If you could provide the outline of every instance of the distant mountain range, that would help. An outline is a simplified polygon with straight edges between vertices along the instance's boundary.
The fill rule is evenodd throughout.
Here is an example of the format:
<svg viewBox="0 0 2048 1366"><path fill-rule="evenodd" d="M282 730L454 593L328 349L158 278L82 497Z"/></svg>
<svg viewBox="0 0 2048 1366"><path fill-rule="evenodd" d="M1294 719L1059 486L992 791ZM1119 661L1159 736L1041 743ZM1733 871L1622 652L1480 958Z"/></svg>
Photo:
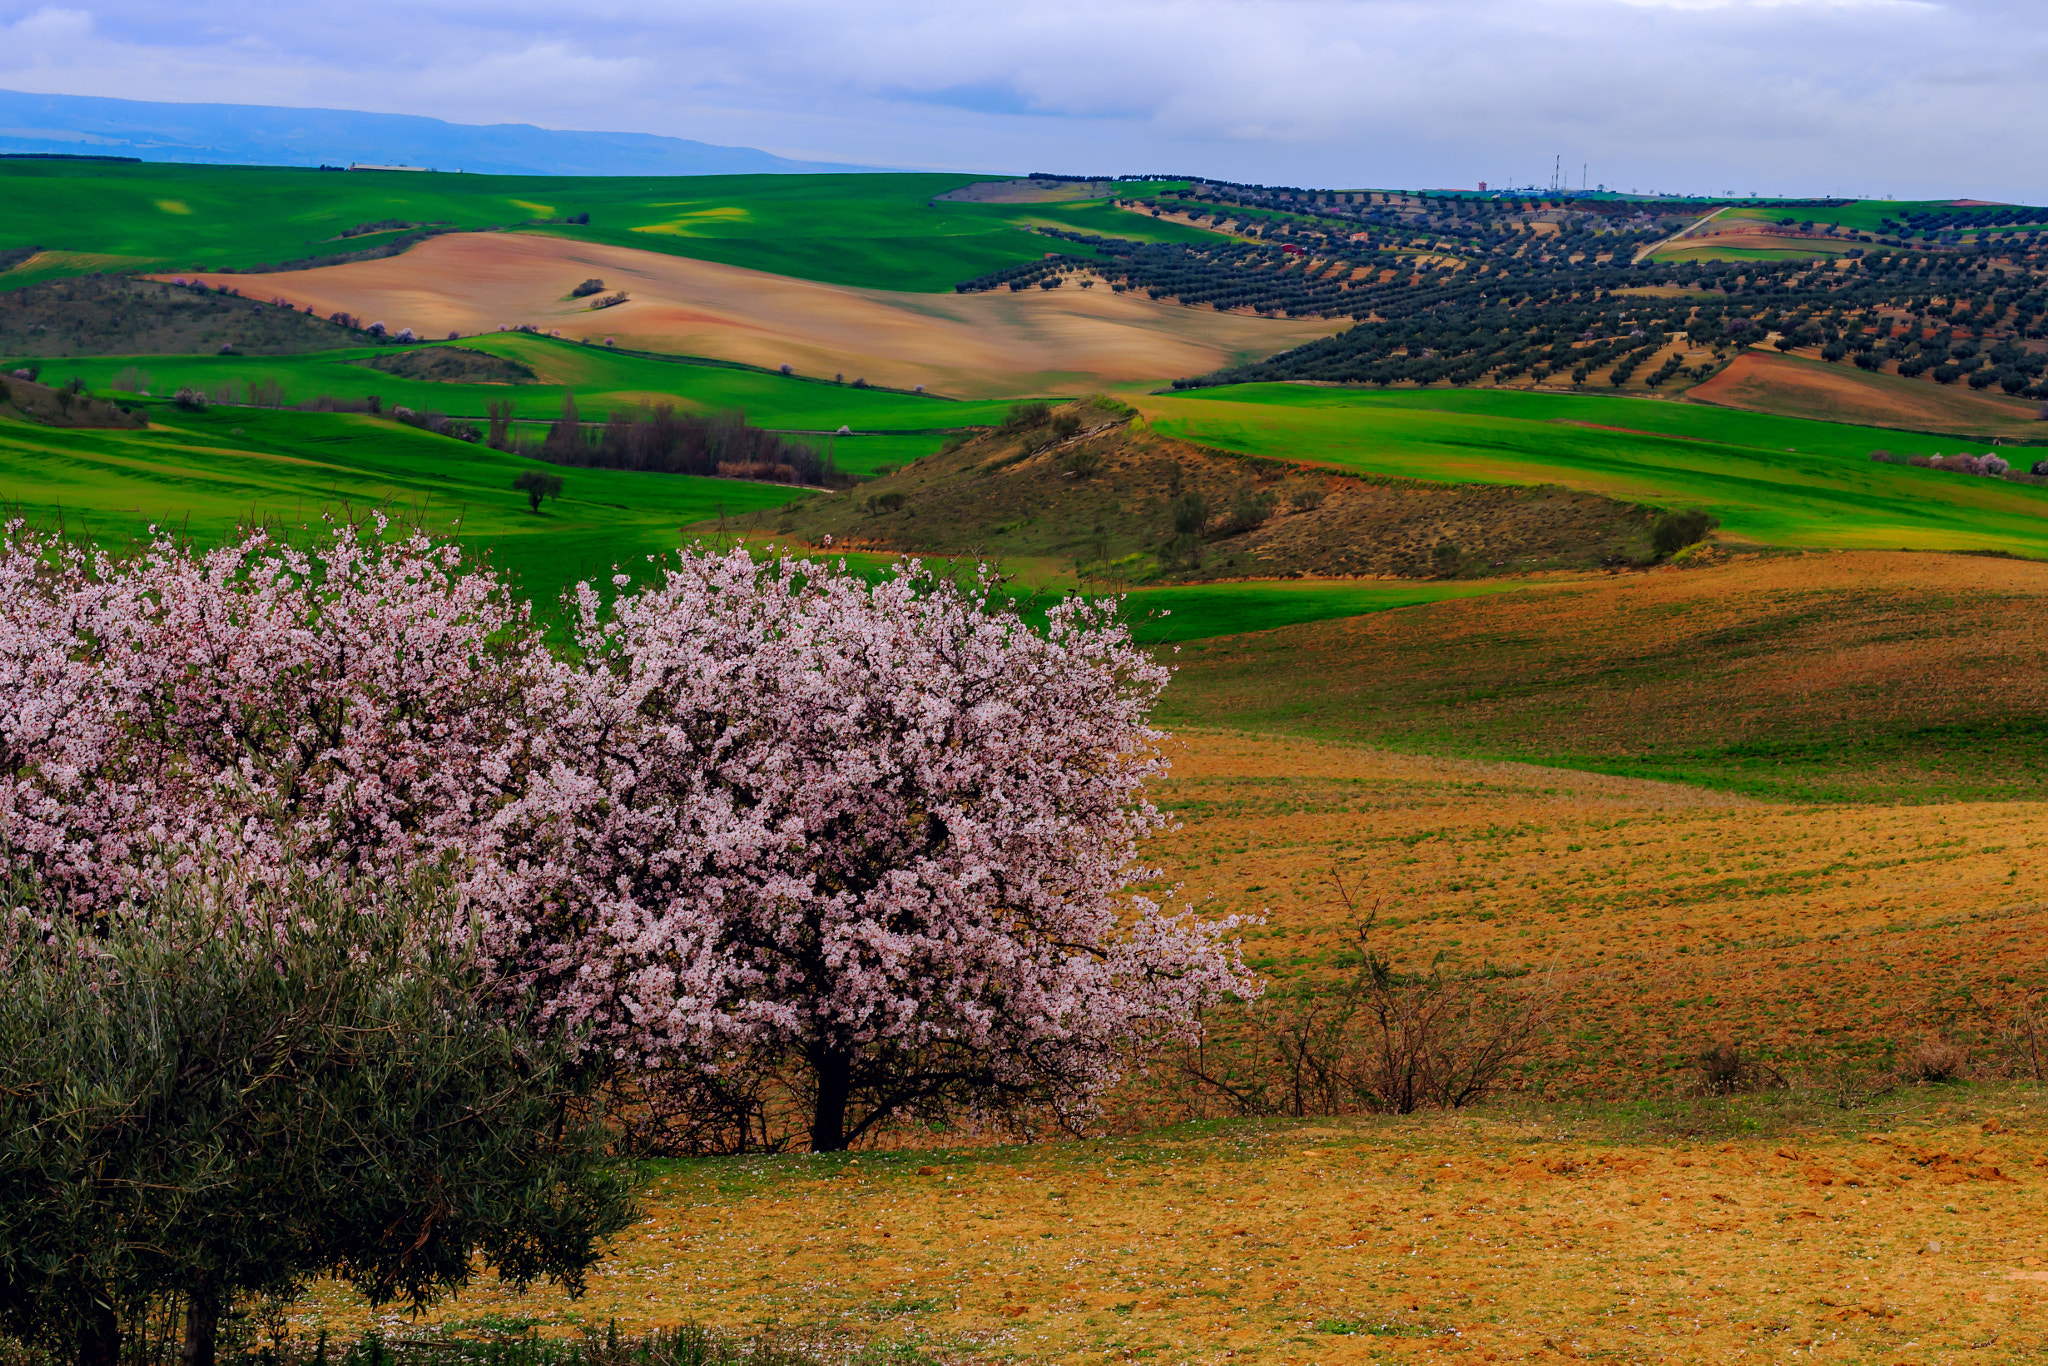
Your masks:
<svg viewBox="0 0 2048 1366"><path fill-rule="evenodd" d="M785 159L762 151L638 133L552 130L524 124L465 125L419 116L269 106L149 102L93 97L33 94L0 90L0 153L62 153L135 157L145 161L303 166L357 162L406 165L484 173L566 175L678 175L860 171L878 168Z"/></svg>

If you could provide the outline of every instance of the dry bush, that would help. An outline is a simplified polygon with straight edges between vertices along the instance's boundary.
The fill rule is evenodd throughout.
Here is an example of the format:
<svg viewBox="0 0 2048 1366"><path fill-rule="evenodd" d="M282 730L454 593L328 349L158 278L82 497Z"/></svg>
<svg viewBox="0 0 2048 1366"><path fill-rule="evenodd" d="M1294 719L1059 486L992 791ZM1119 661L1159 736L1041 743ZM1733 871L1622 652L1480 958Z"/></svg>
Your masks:
<svg viewBox="0 0 2048 1366"><path fill-rule="evenodd" d="M2007 1059L2007 1067L2010 1072L2038 1081L2048 1079L2048 1020L2044 1020L2034 1001L2022 998L2003 1022L1999 1031L2001 1045Z"/></svg>
<svg viewBox="0 0 2048 1366"><path fill-rule="evenodd" d="M1903 1059L1899 1070L1904 1080L1926 1084L1947 1082L1961 1078L1967 1069L1969 1054L1965 1048L1941 1038L1925 1039Z"/></svg>
<svg viewBox="0 0 2048 1366"><path fill-rule="evenodd" d="M1787 1086L1786 1079L1774 1068L1751 1053L1746 1053L1733 1043L1723 1041L1699 1052L1694 1062L1694 1085L1699 1094L1724 1096L1782 1089Z"/></svg>
<svg viewBox="0 0 2048 1366"><path fill-rule="evenodd" d="M1210 1038L1179 1058L1182 1104L1200 1114L1212 1098L1239 1114L1317 1115L1363 1111L1405 1114L1421 1109L1455 1109L1478 1103L1500 1086L1511 1069L1536 1049L1560 991L1549 975L1526 986L1451 974L1440 954L1423 973L1406 973L1374 950L1370 939L1374 915L1358 919L1351 896L1340 881L1336 885L1354 924L1357 963L1352 976L1336 987L1287 996L1269 995L1233 1018L1212 1018Z"/></svg>

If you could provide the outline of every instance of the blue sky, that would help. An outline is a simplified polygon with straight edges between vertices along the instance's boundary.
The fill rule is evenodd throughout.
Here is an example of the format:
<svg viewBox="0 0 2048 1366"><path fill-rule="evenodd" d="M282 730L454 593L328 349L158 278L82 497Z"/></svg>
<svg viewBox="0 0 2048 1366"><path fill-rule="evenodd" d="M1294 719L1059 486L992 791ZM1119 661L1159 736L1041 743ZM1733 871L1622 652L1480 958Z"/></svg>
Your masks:
<svg viewBox="0 0 2048 1366"><path fill-rule="evenodd" d="M1547 180L1559 154L1572 175L1623 189L1810 195L1961 196L2048 202L2048 156L2037 128L2048 98L2048 2L2003 0L1033 0L1027 4L750 0L746 3L498 0L147 0L0 1L0 87L37 92L362 109L456 120L647 132L757 147L803 159L950 169L1191 172L1276 183L1429 187Z"/></svg>

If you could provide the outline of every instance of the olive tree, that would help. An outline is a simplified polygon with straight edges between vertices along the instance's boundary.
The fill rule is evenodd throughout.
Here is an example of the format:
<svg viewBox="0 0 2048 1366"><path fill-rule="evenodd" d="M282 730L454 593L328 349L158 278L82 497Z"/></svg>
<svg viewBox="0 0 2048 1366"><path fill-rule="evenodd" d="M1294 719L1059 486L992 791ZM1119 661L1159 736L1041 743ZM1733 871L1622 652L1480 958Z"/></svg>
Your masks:
<svg viewBox="0 0 2048 1366"><path fill-rule="evenodd" d="M310 1276L340 1276L373 1302L422 1306L467 1283L480 1263L517 1286L545 1277L580 1292L583 1274L632 1213L628 1186L571 1044L537 1040L480 991L481 980L442 911L449 902L432 883L353 885L297 876L275 890L227 902L219 886L177 881L141 912L84 923L20 889L10 898L0 997L0 1331L91 1366L116 1366L129 1326L154 1305L183 1307L186 1366L212 1366L221 1319L239 1295L290 1298Z"/></svg>

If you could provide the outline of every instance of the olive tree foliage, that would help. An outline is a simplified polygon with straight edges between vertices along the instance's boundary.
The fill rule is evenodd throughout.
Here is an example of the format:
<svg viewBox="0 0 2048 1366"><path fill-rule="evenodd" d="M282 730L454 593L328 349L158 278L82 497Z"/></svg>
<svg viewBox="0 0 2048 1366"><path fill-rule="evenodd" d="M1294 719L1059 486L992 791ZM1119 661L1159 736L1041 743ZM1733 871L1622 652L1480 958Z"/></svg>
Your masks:
<svg viewBox="0 0 2048 1366"><path fill-rule="evenodd" d="M445 543L343 525L303 550L260 535L202 554L164 540L123 561L20 534L0 548L0 832L55 903L86 919L121 913L216 860L232 860L252 887L278 886L292 868L368 879L443 868L476 923L482 972L501 999L582 1046L586 1066L629 1080L709 1147L776 1141L769 1115L800 1111L812 1147L845 1147L893 1116L997 1118L1033 1111L1078 1124L1134 1056L1198 1033L1202 1005L1256 990L1228 930L1137 896L1140 842L1164 824L1142 790L1165 767L1147 714L1167 676L1101 603L1061 603L1033 630L984 577L963 586L911 564L872 584L832 563L687 552L636 588L621 574L608 597L585 585L570 604L575 649L554 655L501 583Z"/></svg>
<svg viewBox="0 0 2048 1366"><path fill-rule="evenodd" d="M0 1000L0 1331L91 1366L114 1366L128 1328L153 1306L174 1302L184 1310L186 1366L211 1366L223 1313L240 1296L292 1297L311 1276L341 1276L372 1301L421 1307L469 1282L480 1263L520 1287L545 1276L580 1293L584 1272L631 1216L630 1189L571 1039L541 1040L508 1017L454 931L446 889L423 879L367 887L292 875L276 888L229 900L219 884L182 879L162 889L147 912L85 924L24 888L7 900Z"/></svg>

